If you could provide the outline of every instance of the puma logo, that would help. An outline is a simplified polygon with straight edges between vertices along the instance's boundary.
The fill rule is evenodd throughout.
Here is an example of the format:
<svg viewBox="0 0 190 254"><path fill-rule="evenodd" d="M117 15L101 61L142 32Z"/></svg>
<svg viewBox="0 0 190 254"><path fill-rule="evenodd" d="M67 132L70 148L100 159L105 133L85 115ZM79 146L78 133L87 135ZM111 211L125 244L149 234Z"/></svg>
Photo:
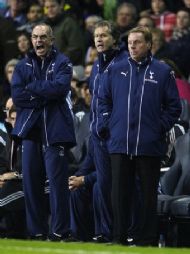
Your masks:
<svg viewBox="0 0 190 254"><path fill-rule="evenodd" d="M124 72L121 72L121 74L125 76L125 78L128 73L128 71Z"/></svg>
<svg viewBox="0 0 190 254"><path fill-rule="evenodd" d="M150 70L150 79L153 79L154 72L151 72Z"/></svg>

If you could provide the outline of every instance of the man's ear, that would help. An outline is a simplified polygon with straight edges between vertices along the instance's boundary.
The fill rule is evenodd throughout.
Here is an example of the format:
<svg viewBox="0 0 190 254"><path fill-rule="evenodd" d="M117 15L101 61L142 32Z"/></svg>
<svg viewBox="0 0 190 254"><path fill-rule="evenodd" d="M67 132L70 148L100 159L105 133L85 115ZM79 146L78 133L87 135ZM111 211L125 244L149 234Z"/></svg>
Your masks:
<svg viewBox="0 0 190 254"><path fill-rule="evenodd" d="M53 45L55 38L53 36L51 39L51 45Z"/></svg>

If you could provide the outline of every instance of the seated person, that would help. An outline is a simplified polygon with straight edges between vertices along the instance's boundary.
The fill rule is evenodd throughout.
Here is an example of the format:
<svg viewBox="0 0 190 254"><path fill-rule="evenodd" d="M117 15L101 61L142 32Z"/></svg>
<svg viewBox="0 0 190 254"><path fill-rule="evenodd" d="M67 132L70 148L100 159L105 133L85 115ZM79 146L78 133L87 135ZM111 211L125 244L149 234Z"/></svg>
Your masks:
<svg viewBox="0 0 190 254"><path fill-rule="evenodd" d="M94 223L93 206L96 202L95 201L97 195L95 195L96 189L96 174L93 161L93 152L91 148L90 141L89 144L89 150L87 155L82 165L78 171L73 175L69 177L69 188L71 192L70 195L70 210L71 222L70 226L71 232L71 241L88 241L92 240L92 238L95 232L94 227Z"/></svg>
<svg viewBox="0 0 190 254"><path fill-rule="evenodd" d="M11 140L11 136L8 130L6 134L4 131L0 130L0 221L4 220L5 224L4 235L0 235L5 237L24 238L26 237L25 224L24 194L22 188L21 158L21 151L20 146L15 143L15 141ZM10 123L13 127L16 117L16 111L13 105L9 111L9 117Z"/></svg>

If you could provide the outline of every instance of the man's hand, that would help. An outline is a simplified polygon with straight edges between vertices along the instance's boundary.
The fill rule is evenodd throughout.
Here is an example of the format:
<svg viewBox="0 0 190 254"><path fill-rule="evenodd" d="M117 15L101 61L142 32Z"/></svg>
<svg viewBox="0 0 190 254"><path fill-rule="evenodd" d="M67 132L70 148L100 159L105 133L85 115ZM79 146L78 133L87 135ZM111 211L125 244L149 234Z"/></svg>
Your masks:
<svg viewBox="0 0 190 254"><path fill-rule="evenodd" d="M6 173L5 173L1 175L0 176L0 187L1 189L7 180L15 179L16 177L14 172L8 172Z"/></svg>
<svg viewBox="0 0 190 254"><path fill-rule="evenodd" d="M15 172L9 172L5 173L1 175L0 176L0 181L4 181L9 180L16 179L16 177Z"/></svg>
<svg viewBox="0 0 190 254"><path fill-rule="evenodd" d="M69 190L70 190L72 191L77 189L83 185L84 185L84 176L72 176L68 178L70 179L68 181L69 185Z"/></svg>

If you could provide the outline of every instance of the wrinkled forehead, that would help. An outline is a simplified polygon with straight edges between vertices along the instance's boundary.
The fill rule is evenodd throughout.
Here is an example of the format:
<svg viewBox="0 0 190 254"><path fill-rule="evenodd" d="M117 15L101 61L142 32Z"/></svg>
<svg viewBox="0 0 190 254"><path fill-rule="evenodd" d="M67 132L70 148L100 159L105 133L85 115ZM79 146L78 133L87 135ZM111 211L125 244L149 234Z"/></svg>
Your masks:
<svg viewBox="0 0 190 254"><path fill-rule="evenodd" d="M144 40L144 36L143 33L139 32L132 32L130 33L129 33L128 37L128 41L131 40Z"/></svg>
<svg viewBox="0 0 190 254"><path fill-rule="evenodd" d="M110 34L110 30L108 26L99 26L95 28L94 33L95 34L108 34L106 33Z"/></svg>
<svg viewBox="0 0 190 254"><path fill-rule="evenodd" d="M40 26L37 26L33 29L32 34L33 36L33 34L38 35L45 35L50 36L50 32L48 27L43 25L38 25Z"/></svg>

